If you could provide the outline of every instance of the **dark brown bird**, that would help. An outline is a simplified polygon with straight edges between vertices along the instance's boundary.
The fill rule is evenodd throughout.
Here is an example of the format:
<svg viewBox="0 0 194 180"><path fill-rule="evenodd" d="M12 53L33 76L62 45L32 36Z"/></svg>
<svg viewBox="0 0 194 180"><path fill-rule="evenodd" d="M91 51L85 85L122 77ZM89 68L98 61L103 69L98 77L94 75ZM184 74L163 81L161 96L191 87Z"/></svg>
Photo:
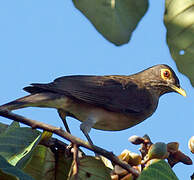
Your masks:
<svg viewBox="0 0 194 180"><path fill-rule="evenodd" d="M98 129L112 131L122 130L133 126L143 121L153 114L157 107L160 96L166 93L173 92L177 92L182 95L187 96L184 90L180 88L179 80L173 70L168 65L157 65L135 74L127 76L120 75L98 76L88 76L84 75L72 76L66 76L55 79L53 82L46 84L31 84L31 86L26 87L23 89L31 94L1 106L0 109L5 109L10 111L26 107L47 107L56 108L65 125L66 129L70 132L66 123L66 116L71 116L82 122L80 127L90 143L92 143L88 134L92 127Z"/></svg>

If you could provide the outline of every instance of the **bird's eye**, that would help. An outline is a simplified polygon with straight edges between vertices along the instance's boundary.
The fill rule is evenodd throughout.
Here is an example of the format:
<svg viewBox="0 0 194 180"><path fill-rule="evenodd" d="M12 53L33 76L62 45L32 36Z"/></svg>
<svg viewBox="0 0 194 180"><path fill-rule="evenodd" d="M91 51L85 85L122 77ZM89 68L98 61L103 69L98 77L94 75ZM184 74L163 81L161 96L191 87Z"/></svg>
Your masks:
<svg viewBox="0 0 194 180"><path fill-rule="evenodd" d="M165 80L170 78L171 77L171 73L170 70L166 69L162 69L161 72L161 77Z"/></svg>
<svg viewBox="0 0 194 180"><path fill-rule="evenodd" d="M164 77L169 78L170 76L170 72L168 71L164 71L163 74Z"/></svg>

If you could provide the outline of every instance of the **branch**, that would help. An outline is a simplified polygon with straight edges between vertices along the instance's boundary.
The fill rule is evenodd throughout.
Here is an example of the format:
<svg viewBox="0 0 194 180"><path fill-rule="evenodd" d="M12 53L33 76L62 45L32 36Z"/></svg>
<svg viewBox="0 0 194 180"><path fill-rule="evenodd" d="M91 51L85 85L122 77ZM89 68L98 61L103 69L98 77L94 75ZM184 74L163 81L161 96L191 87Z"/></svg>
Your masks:
<svg viewBox="0 0 194 180"><path fill-rule="evenodd" d="M127 164L122 161L115 155L113 153L94 145L90 145L88 142L84 141L81 139L71 135L70 133L66 132L61 128L57 128L57 127L40 122L33 120L24 117L8 111L6 110L0 110L0 116L16 121L27 125L32 127L34 129L40 129L51 132L73 143L73 144L77 144L79 146L85 147L85 148L90 150L105 157L115 164L116 164L120 166L124 169L125 169L130 173L131 173L136 176L139 176L139 172L128 164Z"/></svg>

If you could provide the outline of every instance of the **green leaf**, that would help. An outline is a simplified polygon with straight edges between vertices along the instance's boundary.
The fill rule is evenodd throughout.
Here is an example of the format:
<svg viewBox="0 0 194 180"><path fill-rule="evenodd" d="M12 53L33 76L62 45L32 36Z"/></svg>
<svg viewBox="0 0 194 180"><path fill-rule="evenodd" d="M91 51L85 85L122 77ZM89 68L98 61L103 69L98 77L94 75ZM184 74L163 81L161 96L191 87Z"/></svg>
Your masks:
<svg viewBox="0 0 194 180"><path fill-rule="evenodd" d="M10 164L15 165L15 163L18 168L23 168L26 164L27 162L31 157L32 152L36 146L37 146L41 139L41 135L39 135L30 145L23 149L23 151L15 156L15 157L13 156L12 160L9 161L9 163L12 163Z"/></svg>
<svg viewBox="0 0 194 180"><path fill-rule="evenodd" d="M24 172L32 176L34 179L39 180L50 180L55 179L55 156L52 151L48 148L42 145L38 145L34 150L31 157L30 161L28 163L23 169Z"/></svg>
<svg viewBox="0 0 194 180"><path fill-rule="evenodd" d="M46 131L42 131L44 132L40 135L28 146L19 154L14 158L14 161L19 160L17 164L15 165L19 168L24 168L28 161L32 156L33 151L39 143L47 141L51 138L52 134L53 133Z"/></svg>
<svg viewBox="0 0 194 180"><path fill-rule="evenodd" d="M42 145L37 145L33 151L31 155L31 157L27 164L24 168L22 168L24 172L32 176L34 179L39 180L67 180L68 175L72 164L72 154L67 153L64 148L54 148L54 146L51 152L51 149ZM41 140L46 140L51 137L51 133L45 131L41 137Z"/></svg>
<svg viewBox="0 0 194 180"><path fill-rule="evenodd" d="M140 0L136 1L132 0L73 0L75 7L81 11L91 22L100 33L108 40L116 45L121 45L127 43L128 43L132 33L136 27L138 23L142 17L146 12L148 8L148 0Z"/></svg>
<svg viewBox="0 0 194 180"><path fill-rule="evenodd" d="M97 180L111 180L110 173L110 169L106 167L102 161L94 157L90 156L86 156L82 158L81 158L79 162L79 166L78 179ZM72 175L73 173L73 167L72 165L70 176L68 179L68 180L72 180L76 178Z"/></svg>
<svg viewBox="0 0 194 180"><path fill-rule="evenodd" d="M14 121L9 125L8 130L10 129L19 128L20 126L19 122Z"/></svg>
<svg viewBox="0 0 194 180"><path fill-rule="evenodd" d="M28 154L31 149L35 140L40 134L40 132L36 130L32 130L31 128L23 127L22 128L17 126L18 125L14 123L9 127L2 133L0 135L0 155L2 156L9 162L13 165L16 165L17 162L26 155Z"/></svg>
<svg viewBox="0 0 194 180"><path fill-rule="evenodd" d="M42 145L38 145L33 152L30 160L27 165L23 168L24 172L25 172L33 177L34 179L39 180L66 180L68 176L71 167L72 161L72 157L67 157L67 156L64 150L57 149L55 153L54 153L48 148Z"/></svg>
<svg viewBox="0 0 194 180"><path fill-rule="evenodd" d="M154 162L142 171L142 172L137 180L178 180L178 179L167 162L163 160L159 160L153 159L156 161Z"/></svg>
<svg viewBox="0 0 194 180"><path fill-rule="evenodd" d="M151 145L151 146L148 151L148 158L151 159L157 158L158 159L164 159L168 157L167 145L165 143L161 142L157 142L157 143Z"/></svg>
<svg viewBox="0 0 194 180"><path fill-rule="evenodd" d="M0 179L3 180L33 180L33 178L24 173L19 169L11 165L1 156L0 157Z"/></svg>
<svg viewBox="0 0 194 180"><path fill-rule="evenodd" d="M1 123L0 124L0 134L6 131L8 131L12 128L15 129L13 128L20 127L19 122L14 121L9 125Z"/></svg>
<svg viewBox="0 0 194 180"><path fill-rule="evenodd" d="M55 168L56 174L55 172L56 176L56 180L67 180L69 172L71 168L72 162L72 156L67 156L65 152L65 151L58 150L57 153L54 154L58 155L56 157L56 166L55 164L56 170Z"/></svg>
<svg viewBox="0 0 194 180"><path fill-rule="evenodd" d="M0 122L0 134L4 132L8 127L9 126Z"/></svg>
<svg viewBox="0 0 194 180"><path fill-rule="evenodd" d="M183 0L166 0L165 5L165 9L164 22L167 29L167 41L170 51L172 57L175 61L177 65L179 71L187 76L190 80L192 84L193 87L194 85L194 5L194 0L185 1Z"/></svg>

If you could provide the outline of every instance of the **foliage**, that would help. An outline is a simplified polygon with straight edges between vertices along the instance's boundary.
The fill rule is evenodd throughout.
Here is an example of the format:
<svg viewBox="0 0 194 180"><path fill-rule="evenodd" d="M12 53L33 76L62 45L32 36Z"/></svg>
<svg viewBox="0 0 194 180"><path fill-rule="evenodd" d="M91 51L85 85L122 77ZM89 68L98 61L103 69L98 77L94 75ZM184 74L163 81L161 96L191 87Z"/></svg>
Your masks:
<svg viewBox="0 0 194 180"><path fill-rule="evenodd" d="M21 180L26 179L44 180L59 180L88 179L95 180L100 179L104 180L113 179L135 179L137 175L131 173L101 156L100 158L86 155L78 149L77 156L75 159L75 148L70 147L59 140L53 142L52 134L45 131L41 134L39 131L24 127L20 127L18 122L14 122L9 126L2 124L0 126L0 147L2 147L0 153L0 177L9 180L20 178ZM136 171L140 173L138 180L145 179L150 179L176 180L177 178L171 168L177 163L181 162L185 164L193 164L189 157L183 154L179 149L178 143L172 142L167 144L160 142L156 143L152 143L149 137L146 134L144 137L132 136L130 139L131 143L137 145L141 145L140 154L133 153L128 150L125 150L117 157L121 160L133 167ZM163 160L168 159L168 163Z"/></svg>
<svg viewBox="0 0 194 180"><path fill-rule="evenodd" d="M178 179L172 170L172 167L179 162L190 165L192 161L178 149L178 143L172 142L167 144L162 142L152 143L148 136L140 137L135 136L129 140L134 144L141 145L140 154L136 154L127 150L121 153L118 158L130 165L141 174L138 178L121 167L110 162L105 157L98 158L85 155L78 150L80 154L76 160L74 154L69 147L65 145L59 147L55 144L49 144L52 138L50 134L45 135L46 132L42 133L27 127L20 127L18 123L14 122L8 126L0 123L0 174L1 180L59 180L88 179L92 180L103 179L127 179L150 180L154 179L161 180L174 180ZM81 11L91 22L100 33L109 41L118 46L129 42L131 36L141 19L145 14L148 9L148 1L142 0L137 1L129 0L78 0L80 1L73 0L75 7ZM180 0L174 1L170 0L166 0L165 5L164 23L167 29L167 41L172 57L175 61L178 67L179 71L183 73L189 77L192 84L194 87L194 7L193 9L194 0L186 1ZM193 139L189 143L189 147L193 153ZM164 160L168 160L168 163Z"/></svg>
<svg viewBox="0 0 194 180"><path fill-rule="evenodd" d="M167 41L170 51L172 57L175 61L180 72L184 73L185 75L189 77L193 86L194 86L194 32L194 10L193 6L194 2L193 0L188 1L176 0L177 1L166 0L165 4L166 8L164 18L164 22L166 26L167 30Z"/></svg>
<svg viewBox="0 0 194 180"><path fill-rule="evenodd" d="M128 42L132 34L142 17L146 12L148 8L148 1L142 0L137 1L129 0L89 0L78 0L80 1L73 0L75 5L92 23L99 32L108 40L116 45L120 45L124 44ZM179 0L166 0L165 3L164 24L166 25L167 31L167 41L170 51L172 57L175 61L178 67L179 71L185 74L190 80L193 86L194 86L194 25L194 7L193 9L194 0L187 1Z"/></svg>
<svg viewBox="0 0 194 180"><path fill-rule="evenodd" d="M115 0L110 1L104 0L73 0L73 1L75 5L92 23L99 32L108 40L116 45L121 45L128 42L133 32L137 25L137 24L147 10L148 6L148 0L141 0L137 1L129 0L119 0L115 1Z"/></svg>

